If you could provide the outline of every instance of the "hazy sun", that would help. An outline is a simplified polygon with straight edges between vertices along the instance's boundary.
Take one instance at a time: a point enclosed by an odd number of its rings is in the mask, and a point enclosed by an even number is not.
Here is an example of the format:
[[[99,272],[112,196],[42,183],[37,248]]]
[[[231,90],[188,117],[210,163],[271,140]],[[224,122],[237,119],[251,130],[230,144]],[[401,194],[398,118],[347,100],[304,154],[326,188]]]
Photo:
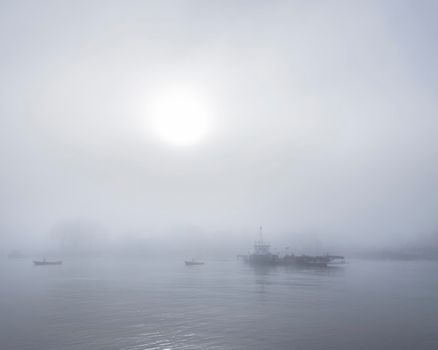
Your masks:
[[[147,111],[150,126],[155,134],[162,140],[170,144],[178,146],[192,145],[202,140],[206,135],[209,130],[211,122],[211,108],[208,104],[206,97],[199,91],[187,86],[172,86],[157,90],[148,98],[147,105]]]

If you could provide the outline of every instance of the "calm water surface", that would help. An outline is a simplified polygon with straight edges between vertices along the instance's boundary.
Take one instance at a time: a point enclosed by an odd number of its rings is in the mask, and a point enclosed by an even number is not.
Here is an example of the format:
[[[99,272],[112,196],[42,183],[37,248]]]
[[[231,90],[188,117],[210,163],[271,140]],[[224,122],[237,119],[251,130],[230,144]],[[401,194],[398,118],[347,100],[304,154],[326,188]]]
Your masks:
[[[438,349],[438,262],[384,262],[354,261],[341,267],[328,269],[255,268],[238,261],[207,261],[206,265],[187,267],[180,261],[114,260],[65,260],[63,266],[34,267],[29,260],[3,260],[0,269],[0,349],[60,350],[117,349],[123,350],[158,349],[393,349]]]

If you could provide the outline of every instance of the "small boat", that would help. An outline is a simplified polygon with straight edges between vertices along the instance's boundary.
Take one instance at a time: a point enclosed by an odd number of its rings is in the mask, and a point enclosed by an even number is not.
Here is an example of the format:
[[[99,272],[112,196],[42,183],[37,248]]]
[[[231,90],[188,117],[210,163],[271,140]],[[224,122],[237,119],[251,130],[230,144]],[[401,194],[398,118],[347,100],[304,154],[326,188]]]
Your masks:
[[[35,266],[53,265],[61,265],[63,262],[61,260],[57,261],[49,261],[44,258],[43,260],[39,261],[34,260],[33,262]]]
[[[191,261],[185,261],[185,265],[187,266],[200,265],[204,265],[204,262],[199,261],[195,261],[193,258]]]

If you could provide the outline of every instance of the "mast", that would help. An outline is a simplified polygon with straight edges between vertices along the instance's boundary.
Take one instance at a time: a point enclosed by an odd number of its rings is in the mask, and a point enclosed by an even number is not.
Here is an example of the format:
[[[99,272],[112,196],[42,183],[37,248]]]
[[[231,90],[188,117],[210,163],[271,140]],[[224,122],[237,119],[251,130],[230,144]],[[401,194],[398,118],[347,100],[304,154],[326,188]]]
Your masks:
[[[270,253],[269,248],[270,250],[270,245],[264,242],[263,237],[263,229],[261,225],[259,228],[259,240],[255,242],[254,247],[254,253],[257,255],[269,255]]]

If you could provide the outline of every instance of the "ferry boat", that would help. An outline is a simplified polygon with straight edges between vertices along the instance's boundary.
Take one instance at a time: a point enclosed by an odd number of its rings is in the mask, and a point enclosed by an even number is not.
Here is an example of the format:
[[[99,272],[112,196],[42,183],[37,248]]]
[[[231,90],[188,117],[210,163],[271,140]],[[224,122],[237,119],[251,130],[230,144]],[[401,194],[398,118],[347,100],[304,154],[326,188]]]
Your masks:
[[[270,253],[270,245],[263,240],[262,226],[260,227],[259,234],[260,238],[254,244],[254,251],[252,254],[238,256],[243,258],[244,261],[252,264],[263,265],[290,265],[316,267],[327,267],[328,265],[336,260],[344,261],[344,256],[330,255],[315,256],[303,255],[298,256],[293,254],[289,254],[281,257],[277,254]]]

